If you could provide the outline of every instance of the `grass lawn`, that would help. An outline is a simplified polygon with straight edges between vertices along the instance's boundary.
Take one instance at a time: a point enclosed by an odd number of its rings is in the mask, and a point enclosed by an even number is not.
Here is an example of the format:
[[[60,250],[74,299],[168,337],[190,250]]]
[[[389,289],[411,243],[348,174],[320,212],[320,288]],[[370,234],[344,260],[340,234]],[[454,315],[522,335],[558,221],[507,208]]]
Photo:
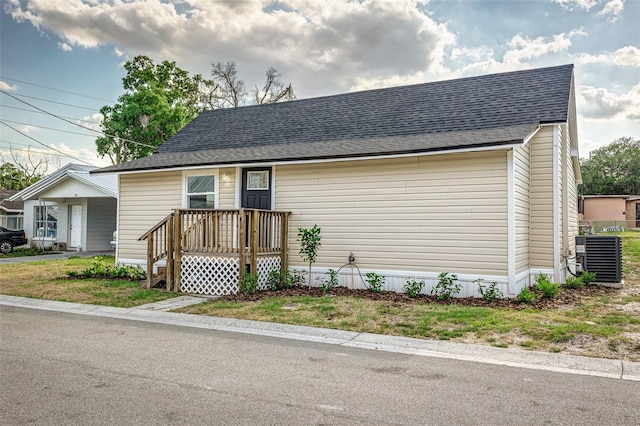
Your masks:
[[[621,290],[601,290],[580,298],[578,302],[551,309],[524,309],[481,307],[427,303],[403,303],[336,296],[313,297],[307,296],[265,298],[258,301],[215,300],[180,309],[179,312],[302,325],[430,339],[440,339],[496,346],[559,352],[580,355],[640,361],[640,232],[622,233],[625,288]],[[563,287],[562,292],[574,291]]]
[[[452,304],[374,300],[364,297],[321,296],[268,297],[255,301],[229,300],[216,300],[180,309],[178,312],[292,324],[431,339],[439,339],[504,347],[539,350],[589,356],[640,361],[640,232],[627,232],[622,234],[625,289],[617,290],[605,289],[592,291],[551,308],[471,306]],[[0,294],[113,306],[129,307],[166,299],[178,295],[155,290],[141,290],[138,282],[95,279],[70,280],[65,277],[68,271],[81,271],[90,264],[91,258],[73,258],[65,260],[41,261],[0,266]],[[562,287],[562,292],[575,291]]]
[[[120,307],[130,307],[164,300],[178,295],[155,289],[141,289],[138,281],[99,279],[69,279],[66,273],[70,271],[81,271],[88,267],[92,260],[91,258],[75,258],[44,261],[37,261],[37,256],[33,262],[0,265],[0,293],[8,295],[71,302]],[[113,256],[109,256],[105,259],[115,262]]]

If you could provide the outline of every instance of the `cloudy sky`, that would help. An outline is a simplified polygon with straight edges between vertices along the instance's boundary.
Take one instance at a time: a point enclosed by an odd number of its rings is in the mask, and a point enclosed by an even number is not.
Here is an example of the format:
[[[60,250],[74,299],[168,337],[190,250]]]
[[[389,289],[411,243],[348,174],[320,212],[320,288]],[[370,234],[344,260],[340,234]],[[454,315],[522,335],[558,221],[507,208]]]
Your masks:
[[[109,160],[96,157],[94,143],[99,123],[98,110],[122,94],[123,62],[144,53],[157,62],[170,59],[183,69],[210,77],[211,63],[236,61],[240,76],[249,88],[261,83],[266,69],[274,66],[282,75],[282,82],[292,84],[299,98],[571,63],[575,64],[580,152],[584,158],[590,151],[623,136],[640,137],[640,0],[558,0],[504,1],[279,0],[1,0],[0,94],[0,152],[10,161],[9,148],[25,162],[27,149],[45,153],[59,165],[79,161],[108,166]]]

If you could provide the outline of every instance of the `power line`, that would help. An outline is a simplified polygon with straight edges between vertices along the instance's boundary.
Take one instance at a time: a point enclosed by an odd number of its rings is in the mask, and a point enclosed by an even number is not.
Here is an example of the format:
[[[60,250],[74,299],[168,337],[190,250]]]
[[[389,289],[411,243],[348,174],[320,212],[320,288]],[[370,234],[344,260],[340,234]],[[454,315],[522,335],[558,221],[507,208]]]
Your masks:
[[[0,92],[17,100],[29,106],[45,113],[61,120],[67,122],[71,124],[97,133],[102,134],[107,137],[115,138],[130,143],[151,148],[156,148],[156,146],[151,145],[127,139],[112,135],[107,134],[101,131],[96,130],[73,122],[62,117],[47,111],[23,100],[19,99],[13,95],[1,89]]]
[[[25,95],[19,94],[21,95],[15,94],[17,95],[15,96],[11,95],[4,91],[1,92],[3,93],[13,97],[18,100],[19,100],[16,96],[48,102],[65,106],[67,106],[91,111],[100,112],[94,108],[90,108],[82,106],[74,105],[70,104],[46,99],[32,96]]]
[[[7,105],[0,105],[0,107],[13,109],[28,112],[42,114],[46,114],[46,113],[39,111],[34,111],[30,109]],[[70,120],[82,121],[83,122],[99,124],[101,123],[100,121],[81,119],[65,116],[59,116]]]
[[[18,124],[35,127],[49,130],[67,133],[85,136],[94,138],[96,136],[65,130],[59,129],[28,123],[11,120],[4,119],[4,121],[16,124]]]
[[[62,151],[52,147],[47,146],[47,145],[40,141],[24,133],[10,125],[6,123],[2,120],[0,120],[0,124],[1,123],[20,134],[32,140],[48,149],[50,149],[64,155],[69,158],[76,160],[88,165],[93,166],[92,164],[86,161],[65,153]]]
[[[53,156],[64,157],[69,158],[69,156],[67,155],[51,153],[47,152],[35,151],[28,149],[26,149],[14,148],[10,146],[8,147],[11,151],[26,152],[30,152],[36,154],[45,154],[49,156]],[[24,145],[26,146],[33,147],[32,145]],[[0,146],[0,151],[3,147]]]
[[[69,91],[55,88],[48,86],[43,85],[29,82],[0,75],[0,79],[10,80],[24,84],[30,85],[43,88],[60,92],[88,98],[103,101],[108,102],[112,104],[115,103],[113,101],[87,95],[85,95]]]

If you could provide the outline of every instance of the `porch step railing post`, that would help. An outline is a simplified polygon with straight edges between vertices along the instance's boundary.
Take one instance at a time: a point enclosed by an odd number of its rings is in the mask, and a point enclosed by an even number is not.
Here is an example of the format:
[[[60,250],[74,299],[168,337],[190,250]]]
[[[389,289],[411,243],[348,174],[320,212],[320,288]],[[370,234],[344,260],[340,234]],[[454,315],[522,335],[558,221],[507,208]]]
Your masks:
[[[148,236],[147,242],[147,259],[146,263],[147,277],[145,288],[151,288],[153,280],[153,275],[154,253],[153,251],[154,247],[154,237],[153,233]]]
[[[241,208],[238,215],[238,253],[239,259],[238,263],[239,267],[239,274],[238,276],[239,282],[243,281],[245,276],[246,249],[246,218],[247,212]]]
[[[166,263],[167,269],[166,284],[166,288],[169,292],[173,290],[174,282],[174,239],[174,216],[170,216],[167,222],[166,235],[166,250],[167,256]]]
[[[251,249],[250,266],[250,270],[251,274],[257,276],[257,268],[258,246],[258,230],[259,226],[260,212],[254,209],[252,212],[250,233],[251,237]]]
[[[182,246],[182,210],[176,209],[174,217],[174,277],[173,292],[180,292],[181,270]]]
[[[281,271],[279,272],[284,273],[288,268],[288,219],[289,213],[285,212],[282,217],[281,226]]]

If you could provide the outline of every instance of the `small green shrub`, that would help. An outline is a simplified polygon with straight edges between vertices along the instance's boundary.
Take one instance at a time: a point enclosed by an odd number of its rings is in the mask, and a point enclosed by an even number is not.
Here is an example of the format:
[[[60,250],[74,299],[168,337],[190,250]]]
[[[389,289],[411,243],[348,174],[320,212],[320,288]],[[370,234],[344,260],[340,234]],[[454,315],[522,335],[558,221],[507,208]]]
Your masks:
[[[580,277],[585,285],[587,285],[596,280],[596,273],[591,272],[584,270],[580,276]]]
[[[376,273],[372,272],[368,272],[366,275],[366,281],[368,285],[370,290],[377,293],[381,293],[385,283],[385,277]]]
[[[407,293],[410,297],[415,298],[422,290],[424,288],[425,282],[424,280],[416,280],[413,278],[408,278],[405,283],[403,287],[406,294]]]
[[[321,284],[322,289],[323,293],[327,293],[339,285],[338,276],[337,271],[333,269],[329,269],[326,274],[329,277],[325,278],[325,277],[320,278]]]
[[[519,293],[516,299],[521,303],[531,303],[534,299],[535,301],[536,295],[531,291],[530,291],[529,287],[524,287]]]
[[[487,286],[482,285],[483,279],[480,278],[474,281],[478,283],[478,290],[482,297],[482,299],[488,302],[492,302],[496,300],[500,299],[504,297],[502,292],[497,287],[497,282],[493,282]]]
[[[87,268],[79,272],[71,271],[66,274],[71,278],[102,278],[115,279],[138,280],[142,280],[146,278],[146,272],[138,265],[134,266],[126,265],[112,265],[111,261],[107,261],[105,257],[101,256],[95,256]]]
[[[256,293],[258,285],[258,279],[257,275],[253,275],[248,273],[246,273],[243,279],[239,281],[238,285],[240,293],[251,294]]]
[[[585,285],[581,277],[576,277],[571,276],[567,277],[564,285],[569,288],[581,288]]]
[[[456,274],[451,274],[444,272],[439,274],[439,280],[437,284],[432,288],[431,293],[435,295],[439,300],[448,300],[454,295],[459,293],[462,287],[462,285],[456,281],[458,278]]]
[[[304,285],[306,281],[306,272],[302,270],[294,270],[290,271],[285,271],[286,275],[286,283],[287,287],[300,286]]]
[[[285,287],[286,279],[286,275],[281,272],[281,270],[273,269],[269,271],[267,279],[266,285],[269,290],[279,290]]]
[[[560,288],[560,284],[552,282],[548,276],[544,274],[539,274],[536,279],[536,286],[542,293],[543,298],[554,298],[558,295]]]

